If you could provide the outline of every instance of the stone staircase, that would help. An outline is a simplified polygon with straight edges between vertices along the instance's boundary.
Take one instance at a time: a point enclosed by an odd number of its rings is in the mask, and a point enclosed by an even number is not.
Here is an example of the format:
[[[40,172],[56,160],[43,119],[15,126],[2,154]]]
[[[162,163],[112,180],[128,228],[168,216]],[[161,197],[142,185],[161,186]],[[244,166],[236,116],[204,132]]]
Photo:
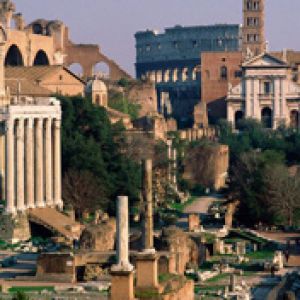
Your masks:
[[[54,208],[37,208],[29,210],[28,216],[29,220],[45,227],[56,234],[64,237],[70,240],[79,239],[80,236],[83,229],[83,226],[79,223],[75,221],[70,217],[60,212]]]

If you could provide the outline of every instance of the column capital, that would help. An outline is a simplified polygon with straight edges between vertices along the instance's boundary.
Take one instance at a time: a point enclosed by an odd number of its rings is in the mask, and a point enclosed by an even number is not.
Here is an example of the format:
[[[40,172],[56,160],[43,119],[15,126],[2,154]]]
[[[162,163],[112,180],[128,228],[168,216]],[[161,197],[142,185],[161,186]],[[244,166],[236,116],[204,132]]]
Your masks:
[[[53,121],[53,125],[55,129],[61,129],[61,120],[59,119],[54,119]]]

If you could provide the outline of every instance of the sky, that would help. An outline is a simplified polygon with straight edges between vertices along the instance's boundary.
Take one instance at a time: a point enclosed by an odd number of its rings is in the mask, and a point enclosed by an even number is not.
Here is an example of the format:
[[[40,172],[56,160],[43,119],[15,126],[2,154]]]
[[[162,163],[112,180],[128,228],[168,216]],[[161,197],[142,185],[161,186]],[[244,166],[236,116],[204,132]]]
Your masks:
[[[62,20],[70,29],[71,41],[78,43],[92,43],[99,44],[103,53],[115,61],[130,74],[134,75],[135,51],[135,44],[134,35],[138,30],[155,29],[163,32],[164,28],[176,25],[203,25],[221,23],[242,24],[242,0],[13,0],[18,12],[22,12],[27,23],[39,18]],[[285,48],[300,50],[300,24],[299,20],[300,0],[266,0],[266,34],[270,50],[281,50]]]

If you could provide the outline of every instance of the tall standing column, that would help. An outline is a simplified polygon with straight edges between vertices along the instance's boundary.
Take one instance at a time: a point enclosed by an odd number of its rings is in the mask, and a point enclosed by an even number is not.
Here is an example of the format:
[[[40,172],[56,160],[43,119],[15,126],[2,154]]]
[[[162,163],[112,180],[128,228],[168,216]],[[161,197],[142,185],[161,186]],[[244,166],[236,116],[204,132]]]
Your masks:
[[[25,132],[26,130],[26,141],[25,145],[26,149],[25,154],[25,159],[26,179],[25,178],[26,185],[26,202],[27,208],[33,208],[35,207],[34,196],[34,160],[33,139],[33,119],[29,118],[26,123]]]
[[[143,165],[142,163],[143,171],[142,189],[143,195],[143,199],[145,208],[144,217],[144,221],[143,244],[143,250],[146,252],[156,252],[153,248],[153,217],[152,184],[152,160],[150,159],[146,159],[148,160],[143,160]]]
[[[113,266],[113,271],[114,269],[128,271],[133,270],[133,266],[129,262],[129,229],[128,206],[128,196],[119,196],[117,203],[117,265]]]
[[[172,140],[167,140],[168,152],[168,157],[167,157],[169,161],[168,164],[168,181],[170,184],[171,180],[171,168],[172,168],[171,164],[172,148],[171,149],[172,145]]]
[[[117,203],[117,264],[112,266],[111,271],[112,278],[111,283],[111,291],[110,300],[134,300],[134,288],[133,267],[129,261],[129,231],[128,208],[128,196],[119,196]]]
[[[36,150],[35,165],[35,191],[36,203],[35,201],[36,207],[40,208],[45,206],[44,195],[44,178],[43,157],[43,119],[39,119],[36,121],[35,134],[35,146]]]
[[[51,118],[48,118],[46,122],[45,137],[45,187],[46,205],[49,206],[53,206],[54,204],[53,200],[52,183],[52,122]]]
[[[16,133],[17,141],[17,172],[16,178],[17,182],[17,196],[16,194],[17,202],[17,210],[22,212],[25,210],[24,191],[24,183],[25,185],[24,178],[24,121],[23,119],[19,119],[17,123],[17,129]]]
[[[9,120],[6,124],[6,179],[6,193],[7,201],[6,212],[10,214],[14,214],[16,212],[15,203],[14,204],[15,198],[15,181],[14,155],[15,151],[14,150],[14,120]]]
[[[62,202],[61,187],[61,121],[59,120],[54,120],[53,128],[54,132],[54,165],[53,163],[54,169],[54,173],[53,171],[54,177],[54,204],[59,207],[61,208],[63,204]]]
[[[173,148],[172,155],[173,153],[173,172],[172,176],[173,174],[172,182],[175,188],[177,189],[177,152],[176,148]]]
[[[153,237],[153,221],[152,198],[152,160],[148,159],[148,160],[143,161],[143,195],[145,208],[143,240],[144,247],[143,252],[139,253],[136,258],[136,285],[137,289],[142,289],[147,288],[156,289],[158,286],[158,268],[157,261],[158,257],[154,248]]]

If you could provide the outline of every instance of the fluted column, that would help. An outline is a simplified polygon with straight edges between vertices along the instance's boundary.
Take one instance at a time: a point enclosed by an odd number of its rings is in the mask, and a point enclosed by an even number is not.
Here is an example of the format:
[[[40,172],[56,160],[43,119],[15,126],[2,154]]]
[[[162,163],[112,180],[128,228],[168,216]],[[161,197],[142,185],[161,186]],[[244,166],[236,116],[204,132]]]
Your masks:
[[[17,185],[17,196],[16,194],[17,202],[17,210],[21,212],[25,210],[24,191],[24,138],[24,121],[23,119],[19,119],[17,123],[16,137],[17,139],[17,159],[16,157],[17,165],[17,173],[16,177]]]
[[[6,179],[6,193],[7,201],[6,212],[9,213],[14,214],[16,211],[14,200],[15,200],[15,181],[14,156],[14,120],[9,120],[6,124]]]
[[[45,136],[45,186],[46,192],[45,190],[46,201],[46,205],[49,206],[53,206],[54,204],[53,200],[52,183],[52,122],[51,118],[48,118],[46,123]]]
[[[35,126],[35,150],[36,154],[35,161],[35,203],[36,207],[43,207],[45,206],[44,199],[44,178],[43,157],[43,119],[37,119]]]
[[[63,206],[62,200],[61,187],[61,121],[59,120],[54,120],[53,128],[54,132],[54,162],[53,167],[54,165],[54,204],[59,207]]]
[[[25,145],[26,149],[25,154],[25,158],[26,178],[25,180],[26,184],[26,202],[27,208],[33,208],[35,207],[34,196],[34,161],[33,140],[33,119],[29,118],[26,123],[25,131],[26,133],[26,141]]]

